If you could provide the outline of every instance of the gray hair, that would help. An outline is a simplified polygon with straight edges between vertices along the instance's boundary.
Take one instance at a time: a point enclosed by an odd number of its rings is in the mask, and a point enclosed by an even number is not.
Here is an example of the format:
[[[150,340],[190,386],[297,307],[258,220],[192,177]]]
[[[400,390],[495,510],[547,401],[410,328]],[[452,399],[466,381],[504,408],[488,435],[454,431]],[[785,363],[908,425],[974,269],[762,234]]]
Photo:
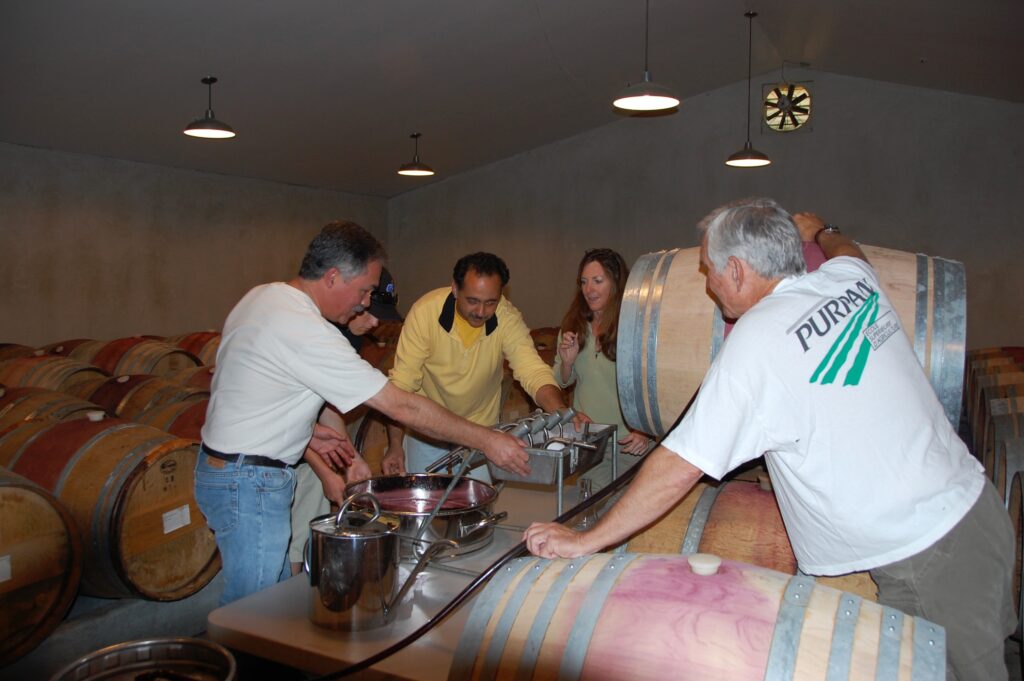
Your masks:
[[[748,263],[759,276],[770,279],[805,273],[806,266],[803,256],[800,234],[791,217],[776,201],[766,198],[749,198],[721,206],[710,213],[699,223],[698,228],[707,238],[707,256],[718,272],[725,269],[729,257],[735,257]]]
[[[371,261],[385,261],[387,256],[384,247],[370,232],[354,222],[343,220],[336,220],[324,226],[320,233],[310,243],[299,270],[298,276],[306,280],[317,280],[333,267],[338,269],[343,279],[347,281],[364,273]]]

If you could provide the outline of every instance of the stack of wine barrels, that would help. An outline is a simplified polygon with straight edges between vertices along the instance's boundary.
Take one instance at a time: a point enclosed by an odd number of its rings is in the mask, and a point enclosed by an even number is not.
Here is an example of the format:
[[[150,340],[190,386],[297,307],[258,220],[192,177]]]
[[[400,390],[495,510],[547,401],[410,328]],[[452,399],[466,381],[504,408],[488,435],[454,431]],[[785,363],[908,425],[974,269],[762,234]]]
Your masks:
[[[194,500],[193,472],[198,454],[198,436],[209,394],[213,367],[204,365],[190,347],[213,360],[220,334],[202,332],[180,336],[177,345],[150,335],[111,340],[73,339],[35,349],[13,344],[0,345],[0,612],[0,667],[29,652],[57,627],[78,592],[92,596],[170,601],[190,596],[207,584],[221,567],[213,536]]]
[[[1024,420],[1021,404],[1024,400],[1024,347],[1019,346],[974,349],[968,352],[965,362],[964,412],[969,429],[969,440],[975,454],[984,465],[991,478],[998,483],[1002,477],[1002,484],[996,485],[1005,492],[1005,470],[1002,453],[1006,448],[1004,444],[1008,441],[1020,438],[1024,434],[1021,427]]]

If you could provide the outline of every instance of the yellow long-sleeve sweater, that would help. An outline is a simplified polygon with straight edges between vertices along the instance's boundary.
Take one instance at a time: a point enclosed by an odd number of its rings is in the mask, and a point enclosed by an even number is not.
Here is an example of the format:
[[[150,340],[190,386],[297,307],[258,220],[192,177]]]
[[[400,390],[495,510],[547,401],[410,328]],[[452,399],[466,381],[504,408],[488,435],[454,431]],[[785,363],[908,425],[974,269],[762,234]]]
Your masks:
[[[484,426],[494,426],[498,421],[501,394],[502,360],[507,359],[515,377],[527,393],[534,397],[543,385],[557,386],[552,370],[539,356],[520,312],[503,296],[494,315],[484,326],[484,331],[469,348],[465,348],[455,329],[455,300],[450,288],[440,288],[429,292],[415,302],[405,320],[397,348],[394,366],[388,377],[397,387],[425,396],[469,420]]]

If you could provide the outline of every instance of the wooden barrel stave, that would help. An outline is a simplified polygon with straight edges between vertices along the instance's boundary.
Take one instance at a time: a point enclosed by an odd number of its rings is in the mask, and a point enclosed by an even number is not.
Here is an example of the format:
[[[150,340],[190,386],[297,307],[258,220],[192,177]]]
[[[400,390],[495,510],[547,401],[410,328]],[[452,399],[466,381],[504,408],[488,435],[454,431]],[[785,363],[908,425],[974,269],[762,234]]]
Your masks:
[[[944,678],[945,640],[943,628],[796,576],[726,560],[714,575],[694,575],[683,557],[634,554],[600,555],[569,560],[517,559],[500,571],[477,597],[459,642],[448,678],[452,680],[503,678],[655,679],[757,681],[768,678],[813,679],[856,679],[877,678]],[[879,651],[889,649],[899,654],[884,657]]]
[[[193,441],[179,439],[150,427],[113,418],[97,422],[75,421],[53,424],[28,424],[0,438],[0,455],[13,470],[51,491],[66,505],[82,530],[86,551],[82,582],[82,592],[107,597],[140,596],[154,600],[175,600],[190,595],[207,583],[220,567],[213,536],[193,499],[193,472],[199,447]],[[12,453],[8,445],[11,437],[18,448]]]
[[[82,547],[79,532],[71,516],[61,503],[48,492],[22,476],[0,469],[0,561],[5,578],[0,581],[0,666],[4,666],[35,648],[57,627],[75,598],[82,570]]]

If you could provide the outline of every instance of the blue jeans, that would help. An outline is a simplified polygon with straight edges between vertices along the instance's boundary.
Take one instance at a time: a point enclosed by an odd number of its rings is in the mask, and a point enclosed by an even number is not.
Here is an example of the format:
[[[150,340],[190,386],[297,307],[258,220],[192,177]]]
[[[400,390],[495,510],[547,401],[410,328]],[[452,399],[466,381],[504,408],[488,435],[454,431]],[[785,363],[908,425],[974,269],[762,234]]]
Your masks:
[[[195,471],[195,495],[197,503],[213,533],[223,561],[224,586],[219,604],[224,605],[272,585],[290,576],[287,553],[291,532],[290,509],[294,492],[294,474],[292,468],[275,468],[246,464],[243,457],[233,462],[210,458],[201,448]]]

